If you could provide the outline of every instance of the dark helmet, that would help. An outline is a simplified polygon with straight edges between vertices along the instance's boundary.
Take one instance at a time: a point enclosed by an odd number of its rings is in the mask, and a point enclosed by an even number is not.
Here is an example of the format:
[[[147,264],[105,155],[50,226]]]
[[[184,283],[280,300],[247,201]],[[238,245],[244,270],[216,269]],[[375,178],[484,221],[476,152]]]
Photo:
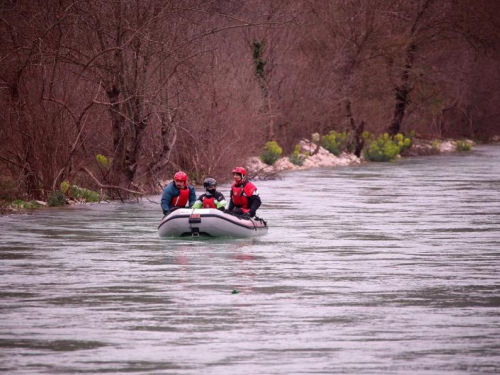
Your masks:
[[[217,185],[217,183],[215,179],[211,178],[206,178],[204,181],[203,186],[204,186],[206,190],[212,190],[216,189]]]

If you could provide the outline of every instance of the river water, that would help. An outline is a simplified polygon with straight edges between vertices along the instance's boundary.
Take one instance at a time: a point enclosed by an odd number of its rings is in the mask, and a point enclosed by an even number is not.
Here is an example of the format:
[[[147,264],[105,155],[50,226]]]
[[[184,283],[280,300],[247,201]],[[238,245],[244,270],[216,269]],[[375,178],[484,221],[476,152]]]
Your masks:
[[[159,239],[156,229],[161,213],[158,203],[108,204],[38,210],[31,214],[0,217],[0,371],[11,374],[138,373],[171,374],[419,374],[500,373],[500,146],[479,146],[468,154],[404,159],[392,164],[373,163],[358,166],[290,172],[280,180],[256,182],[264,203],[258,214],[270,223],[269,234],[255,239]],[[227,184],[220,189],[227,194]]]

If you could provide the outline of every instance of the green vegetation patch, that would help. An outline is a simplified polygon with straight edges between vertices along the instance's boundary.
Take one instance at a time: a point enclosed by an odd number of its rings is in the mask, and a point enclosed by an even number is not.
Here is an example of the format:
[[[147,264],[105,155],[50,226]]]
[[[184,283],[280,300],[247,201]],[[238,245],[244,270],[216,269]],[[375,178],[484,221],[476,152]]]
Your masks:
[[[295,165],[300,166],[302,166],[305,160],[308,156],[308,154],[304,155],[300,153],[300,146],[298,143],[295,147],[294,151],[289,157],[290,162]]]
[[[335,131],[331,131],[329,134],[324,137],[322,142],[322,146],[334,155],[339,156],[343,152],[349,152],[349,146],[348,133],[346,132],[339,133]]]
[[[385,133],[376,137],[368,132],[363,132],[363,138],[365,141],[365,146],[363,150],[363,155],[366,160],[377,162],[389,162],[394,161],[397,156],[412,147],[412,139],[410,138],[413,134],[409,137],[405,137],[404,135],[399,133],[392,138],[386,133]]]
[[[70,195],[76,199],[81,199],[87,202],[99,202],[100,198],[100,194],[91,190],[79,187],[80,186],[74,185],[72,187],[71,185]]]
[[[459,152],[467,152],[471,151],[471,147],[470,143],[465,140],[458,140],[456,143],[456,151]]]
[[[113,162],[113,160],[112,158],[108,158],[105,156],[101,154],[99,154],[96,156],[96,160],[99,166],[105,169],[109,169],[111,166]]]
[[[273,141],[266,143],[263,153],[261,155],[261,160],[265,163],[269,165],[274,165],[274,164],[280,157],[282,153],[282,149],[278,144],[277,142]]]
[[[64,195],[61,191],[55,191],[57,192],[52,192],[48,197],[48,204],[51,208],[52,207],[62,206],[66,204],[66,199]]]
[[[24,201],[20,199],[17,199],[11,202],[11,206],[18,207],[16,208],[30,209],[42,207],[42,205],[38,203],[38,202],[34,200],[28,201]]]

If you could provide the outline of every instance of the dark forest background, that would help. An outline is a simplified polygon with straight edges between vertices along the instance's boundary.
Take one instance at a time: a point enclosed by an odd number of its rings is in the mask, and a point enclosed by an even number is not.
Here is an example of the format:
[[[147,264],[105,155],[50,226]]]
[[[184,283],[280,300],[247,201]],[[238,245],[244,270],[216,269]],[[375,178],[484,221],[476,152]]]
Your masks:
[[[129,190],[154,192],[180,168],[198,181],[206,176],[226,177],[235,165],[242,164],[248,156],[258,154],[267,141],[276,140],[288,154],[299,140],[314,133],[363,129],[374,133],[415,131],[420,138],[465,137],[482,140],[499,133],[500,33],[500,0],[261,0],[257,1],[138,0],[0,0],[0,178],[2,188],[30,198],[43,199],[64,181],[90,187],[120,186],[123,195]]]

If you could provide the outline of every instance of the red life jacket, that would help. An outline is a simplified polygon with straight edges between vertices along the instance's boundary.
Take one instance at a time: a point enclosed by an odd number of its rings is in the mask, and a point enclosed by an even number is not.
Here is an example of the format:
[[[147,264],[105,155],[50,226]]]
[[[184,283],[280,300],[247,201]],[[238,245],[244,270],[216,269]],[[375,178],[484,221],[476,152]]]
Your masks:
[[[215,200],[214,196],[209,197],[205,196],[203,199],[202,207],[205,208],[217,208],[217,207],[214,202]]]
[[[189,200],[190,192],[189,188],[186,187],[185,189],[179,189],[180,194],[176,197],[173,197],[170,203],[171,206],[180,207],[185,207],[187,203]]]
[[[252,196],[257,189],[253,183],[246,181],[241,185],[237,187],[235,182],[231,188],[231,197],[232,201],[235,206],[241,208],[245,212],[249,212],[250,210],[248,206],[248,197]]]

